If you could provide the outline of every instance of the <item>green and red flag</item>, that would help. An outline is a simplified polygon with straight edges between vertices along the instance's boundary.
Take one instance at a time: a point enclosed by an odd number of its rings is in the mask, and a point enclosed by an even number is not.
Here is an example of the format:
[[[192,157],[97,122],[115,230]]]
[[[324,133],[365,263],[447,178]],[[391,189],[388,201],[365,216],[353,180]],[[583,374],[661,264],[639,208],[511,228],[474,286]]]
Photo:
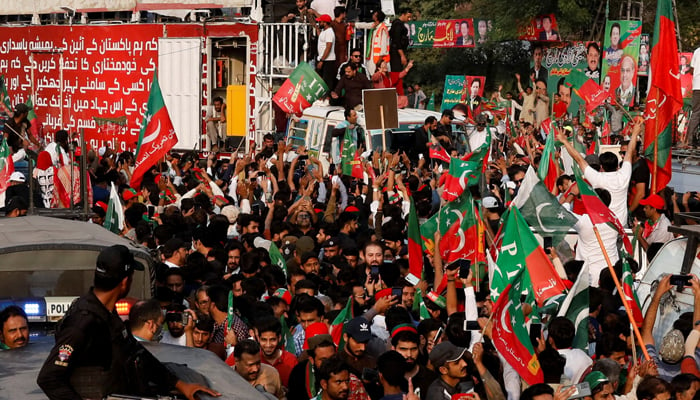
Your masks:
[[[27,120],[30,124],[30,132],[35,139],[40,140],[43,136],[43,124],[36,114],[31,96],[31,94],[25,103],[29,110],[27,116]]]
[[[162,95],[157,76],[157,71],[154,71],[153,81],[148,99],[146,112],[143,120],[138,140],[135,161],[135,165],[130,184],[131,187],[136,188],[140,187],[142,178],[145,172],[165,157],[168,151],[177,144],[178,139]]]
[[[634,280],[629,263],[629,257],[623,257],[621,282],[624,296],[632,311],[632,315],[634,319],[634,323],[639,327],[641,327],[644,317],[642,311],[641,305],[637,296],[636,291],[634,288]]]
[[[443,194],[442,193],[443,200],[452,201],[458,198],[466,191],[469,185],[478,183],[480,172],[480,165],[481,160],[475,161],[466,161],[455,158],[451,158],[449,169],[445,178]]]
[[[435,94],[433,93],[432,92],[430,98],[426,107],[426,111],[427,110],[437,111],[435,103]]]
[[[537,174],[549,191],[554,192],[559,171],[555,157],[554,136],[551,118],[548,118],[541,123],[541,128],[547,135],[543,152],[540,161]]]
[[[338,347],[339,352],[344,346],[343,334],[345,333],[345,324],[353,318],[353,298],[354,297],[350,296],[347,302],[345,307],[336,317],[332,323],[330,327],[330,332],[334,342]]]
[[[341,156],[342,174],[360,179],[363,178],[362,166],[352,132],[349,128],[346,127],[341,150]]]
[[[493,309],[493,343],[497,350],[522,378],[530,385],[544,382],[544,376],[530,339],[528,330],[525,325],[525,321],[520,298],[523,288],[526,284],[524,277],[525,271],[521,270],[513,276],[513,281],[504,288]]]
[[[284,314],[280,317],[283,345],[285,350],[292,354],[297,354],[295,341],[293,335],[290,330],[285,319]]]
[[[681,82],[677,57],[678,50],[672,4],[672,0],[658,0],[651,55],[651,78],[646,103],[645,115],[644,151],[652,176],[651,192],[656,193],[666,187],[671,178],[671,149],[673,130],[673,120],[682,107]]]
[[[585,103],[587,113],[600,106],[610,97],[610,93],[606,91],[592,79],[585,75],[585,73],[577,69],[572,69],[565,80],[565,85],[569,86]]]
[[[440,214],[436,213],[426,221],[422,224],[420,224],[420,232],[422,243],[422,247],[425,252],[430,255],[433,255],[435,243],[434,242],[434,235],[438,228],[438,215]]]
[[[417,288],[414,298],[414,311],[418,311],[420,321],[432,318],[428,310],[424,300],[422,290],[419,288]]]
[[[528,168],[517,194],[512,203],[518,209],[532,228],[543,237],[551,236],[553,239],[553,244],[557,245],[577,222],[577,218],[568,211],[561,205],[556,197],[548,190],[538,177],[533,168]]]
[[[480,260],[478,256],[479,248],[479,228],[473,200],[470,195],[467,195],[469,205],[459,221],[452,224],[442,237],[440,241],[440,251],[443,261],[448,264],[454,262],[459,259],[470,259],[475,267]]]
[[[439,143],[435,142],[429,146],[429,157],[433,159],[437,159],[445,162],[450,163],[452,158],[447,152]]]
[[[614,213],[607,207],[583,178],[580,170],[575,163],[573,169],[580,195],[581,201],[588,216],[593,224],[608,224],[614,227],[622,237],[625,250],[628,254],[632,254],[632,246],[630,241],[626,234],[622,225]]]
[[[286,113],[291,114],[300,114],[304,109],[309,107],[312,103],[322,97],[329,89],[323,80],[308,63],[300,63],[285,81],[273,97],[273,101]]]
[[[14,165],[13,161],[12,154],[7,144],[7,140],[2,140],[2,143],[0,145],[0,194],[4,193],[9,186],[11,174],[14,172]]]
[[[421,242],[421,234],[414,202],[412,196],[410,199],[410,209],[408,219],[408,245],[409,267],[409,275],[413,276],[405,278],[410,282],[422,280],[423,270],[423,254]]]
[[[558,316],[562,316],[568,319],[574,324],[575,330],[574,340],[572,344],[572,347],[584,350],[588,348],[588,338],[589,300],[590,275],[587,263],[581,270],[576,280],[566,296],[559,309]]]
[[[11,116],[13,111],[10,99],[5,82],[5,78],[3,74],[0,78],[0,112],[3,112]]]
[[[542,307],[548,299],[560,295],[564,292],[565,287],[544,250],[539,244],[526,221],[516,207],[511,207],[508,218],[505,222],[503,237],[491,285],[491,293],[492,301],[496,301],[498,297],[520,272],[524,273],[522,279],[527,283],[526,287],[532,290],[538,306]]]
[[[279,266],[287,277],[288,274],[287,272],[286,262],[279,249],[277,245],[271,240],[268,250],[269,255],[271,260],[271,264]]]

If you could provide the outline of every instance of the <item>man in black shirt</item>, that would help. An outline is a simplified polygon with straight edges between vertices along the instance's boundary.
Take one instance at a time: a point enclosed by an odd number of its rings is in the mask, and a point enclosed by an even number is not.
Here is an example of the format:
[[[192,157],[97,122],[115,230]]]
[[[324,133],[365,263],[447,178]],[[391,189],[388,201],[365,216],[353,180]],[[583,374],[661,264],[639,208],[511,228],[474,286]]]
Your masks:
[[[130,290],[134,270],[144,270],[143,264],[136,262],[126,246],[116,245],[104,249],[97,258],[94,282],[95,286],[85,295],[75,301],[57,327],[56,334],[56,343],[40,371],[37,382],[49,399],[104,398],[108,394],[150,395],[149,384],[154,383],[160,392],[175,388],[191,400],[195,398],[196,391],[216,396],[220,394],[201,385],[181,381],[170,372],[130,334],[115,310],[117,301],[125,297]]]
[[[399,18],[393,21],[389,30],[390,44],[390,64],[391,72],[399,73],[408,63],[406,53],[409,43],[408,30],[405,25],[411,18],[412,14],[410,10],[405,8],[400,10]]]
[[[415,141],[414,146],[410,151],[410,158],[412,163],[417,164],[420,156],[422,154],[427,161],[429,157],[428,147],[431,140],[431,134],[436,131],[438,125],[437,118],[430,116],[424,120],[424,125],[414,130]]]

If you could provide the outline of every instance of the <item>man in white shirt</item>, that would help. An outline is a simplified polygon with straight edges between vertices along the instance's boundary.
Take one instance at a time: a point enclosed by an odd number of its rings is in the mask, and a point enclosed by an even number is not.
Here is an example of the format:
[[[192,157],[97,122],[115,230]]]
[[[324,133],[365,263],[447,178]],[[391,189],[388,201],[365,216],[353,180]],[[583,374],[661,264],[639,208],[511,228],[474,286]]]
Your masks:
[[[335,34],[331,26],[332,19],[330,15],[324,14],[319,17],[315,20],[320,24],[321,32],[318,38],[317,49],[319,56],[316,64],[316,68],[329,89],[330,90],[335,87],[335,81],[336,69],[335,62],[336,58],[335,53]]]
[[[169,330],[164,332],[160,343],[172,344],[175,345],[186,346],[187,344],[185,332],[185,324],[183,319],[183,315],[187,315],[187,321],[189,325],[191,316],[186,310],[184,306],[180,304],[171,304],[166,307],[165,321]]]
[[[695,147],[700,146],[700,139],[697,134],[697,129],[700,124],[700,47],[694,51],[690,65],[693,72],[692,87],[693,91],[692,100],[692,112],[688,127],[686,142]]]
[[[548,336],[547,340],[550,346],[558,351],[560,355],[566,358],[564,370],[564,375],[572,382],[580,382],[581,378],[583,374],[593,362],[586,352],[580,349],[572,348],[575,332],[575,326],[571,321],[564,317],[557,317],[552,319],[548,327]]]
[[[623,161],[622,166],[618,168],[618,159],[616,155],[610,152],[603,153],[599,157],[603,171],[599,172],[589,166],[582,155],[576,150],[566,137],[563,131],[559,131],[557,138],[562,142],[571,156],[578,164],[584,174],[584,178],[595,188],[599,188],[606,189],[611,195],[610,209],[617,217],[623,226],[627,225],[628,219],[627,198],[632,169],[631,163],[634,152],[627,152]],[[636,148],[637,141],[643,125],[638,123],[632,127],[631,139],[627,148]]]

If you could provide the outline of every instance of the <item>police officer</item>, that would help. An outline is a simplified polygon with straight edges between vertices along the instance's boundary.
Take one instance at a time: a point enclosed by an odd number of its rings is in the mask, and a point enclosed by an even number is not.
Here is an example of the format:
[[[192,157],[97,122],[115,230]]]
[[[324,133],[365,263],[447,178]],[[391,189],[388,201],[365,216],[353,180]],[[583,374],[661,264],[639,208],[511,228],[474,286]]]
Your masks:
[[[56,330],[56,342],[40,372],[36,382],[50,399],[104,398],[107,394],[149,395],[153,393],[143,393],[151,385],[156,385],[158,393],[175,388],[189,399],[194,399],[195,393],[201,392],[215,396],[219,394],[201,385],[183,382],[172,374],[128,332],[115,310],[116,303],[128,294],[133,278],[133,270],[144,270],[144,266],[136,261],[125,245],[116,245],[104,249],[97,258],[93,289],[73,303]]]

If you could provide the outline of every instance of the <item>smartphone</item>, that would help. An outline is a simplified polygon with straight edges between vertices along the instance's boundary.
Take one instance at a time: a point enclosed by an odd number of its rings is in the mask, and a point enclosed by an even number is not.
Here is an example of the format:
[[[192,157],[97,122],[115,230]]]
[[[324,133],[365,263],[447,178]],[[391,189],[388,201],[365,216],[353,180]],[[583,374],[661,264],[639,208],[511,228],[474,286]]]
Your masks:
[[[446,268],[448,270],[452,271],[457,269],[460,267],[459,262],[463,260],[459,259],[447,265]]]
[[[552,241],[552,237],[543,237],[543,247],[546,254],[551,254],[550,248],[553,246]]]
[[[691,275],[672,275],[670,279],[670,283],[672,286],[676,286],[680,289],[681,289],[686,286],[690,286],[690,281],[692,277]]]
[[[459,274],[459,278],[462,279],[468,279],[469,277],[470,272],[471,262],[470,260],[460,260],[463,261],[460,266]]]
[[[393,287],[392,290],[392,296],[393,296],[398,299],[401,299],[402,295],[403,288],[401,287]]]
[[[378,266],[372,266],[370,271],[371,279],[372,282],[378,282],[379,278],[379,270]]]
[[[150,205],[146,208],[148,208],[148,218],[151,219],[153,218],[155,211],[155,206],[151,205]]]
[[[481,328],[478,323],[479,322],[475,321],[465,320],[464,322],[463,329],[466,331],[477,331],[481,330]]]
[[[529,334],[532,345],[536,348],[538,345],[538,340],[541,336],[542,328],[542,324],[540,323],[531,323],[530,328]]]
[[[590,397],[591,396],[591,392],[589,383],[584,381],[578,384],[565,387],[561,390],[563,391],[568,389],[572,386],[576,388],[575,392],[567,399],[575,399],[579,398]]]

